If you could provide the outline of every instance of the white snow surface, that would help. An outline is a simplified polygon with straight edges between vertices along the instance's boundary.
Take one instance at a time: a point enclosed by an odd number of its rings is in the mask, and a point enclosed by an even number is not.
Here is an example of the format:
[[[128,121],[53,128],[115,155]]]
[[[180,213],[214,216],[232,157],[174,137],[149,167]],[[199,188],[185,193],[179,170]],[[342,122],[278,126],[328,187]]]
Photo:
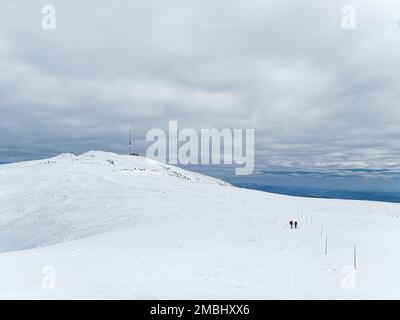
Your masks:
[[[400,204],[358,201],[299,198],[237,188],[222,181],[142,157],[124,156],[103,152],[91,151],[79,156],[64,154],[50,159],[0,165],[0,299],[396,299],[400,298]],[[50,289],[47,285],[49,265],[55,272]],[[290,230],[288,220],[299,220],[299,230]],[[357,271],[353,272],[354,245],[357,245]],[[326,237],[328,235],[328,254],[324,254]]]

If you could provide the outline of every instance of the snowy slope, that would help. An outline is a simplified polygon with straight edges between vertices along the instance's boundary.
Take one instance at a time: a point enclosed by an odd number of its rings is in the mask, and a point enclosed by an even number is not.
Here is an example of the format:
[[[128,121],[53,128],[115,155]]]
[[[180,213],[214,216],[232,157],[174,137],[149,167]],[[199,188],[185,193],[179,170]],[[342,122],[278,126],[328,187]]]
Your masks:
[[[400,298],[400,204],[352,201],[298,198],[236,188],[221,181],[141,157],[121,156],[109,153],[92,151],[79,156],[65,154],[49,159],[0,166],[0,298],[121,298],[125,299],[202,298],[341,298],[346,299],[369,298]],[[56,289],[51,290],[41,285],[44,277],[42,273],[44,266],[52,266],[56,272]],[[354,275],[351,271],[354,245],[357,245],[358,270]],[[301,229],[290,230],[287,223],[291,219],[298,219]],[[355,281],[353,286],[343,285],[350,275]],[[328,255],[325,251],[325,235],[328,235]]]

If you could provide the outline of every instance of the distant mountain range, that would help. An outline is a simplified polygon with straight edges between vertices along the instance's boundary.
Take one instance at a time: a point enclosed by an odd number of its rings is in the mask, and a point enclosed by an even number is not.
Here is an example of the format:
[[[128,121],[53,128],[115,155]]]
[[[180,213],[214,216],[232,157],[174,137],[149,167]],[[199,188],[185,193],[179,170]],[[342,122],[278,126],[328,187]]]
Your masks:
[[[248,189],[252,189],[262,191],[280,194],[294,196],[316,198],[343,199],[361,200],[376,201],[400,203],[400,194],[395,192],[383,192],[363,191],[341,190],[333,190],[318,188],[301,187],[283,186],[276,186],[247,183],[233,183],[235,186]]]

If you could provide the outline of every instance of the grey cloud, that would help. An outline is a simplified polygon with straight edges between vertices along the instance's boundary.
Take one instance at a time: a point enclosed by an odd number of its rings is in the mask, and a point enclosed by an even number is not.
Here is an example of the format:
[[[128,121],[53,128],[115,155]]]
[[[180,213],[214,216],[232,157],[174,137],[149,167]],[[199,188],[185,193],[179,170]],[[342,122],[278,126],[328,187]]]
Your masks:
[[[139,149],[144,152],[146,130],[156,127],[166,128],[169,120],[178,119],[180,127],[254,128],[256,132],[256,165],[260,167],[323,168],[399,168],[398,120],[400,31],[398,24],[400,5],[395,1],[351,1],[357,10],[357,31],[346,32],[341,27],[341,1],[317,2],[309,0],[297,1],[276,1],[254,0],[246,2],[234,0],[208,1],[108,1],[21,1],[0,3],[0,58],[0,160],[28,159],[65,152],[80,152],[90,149],[104,149],[117,152],[125,152],[127,129],[133,126]],[[57,8],[57,31],[46,31],[40,28],[40,7],[48,2]]]

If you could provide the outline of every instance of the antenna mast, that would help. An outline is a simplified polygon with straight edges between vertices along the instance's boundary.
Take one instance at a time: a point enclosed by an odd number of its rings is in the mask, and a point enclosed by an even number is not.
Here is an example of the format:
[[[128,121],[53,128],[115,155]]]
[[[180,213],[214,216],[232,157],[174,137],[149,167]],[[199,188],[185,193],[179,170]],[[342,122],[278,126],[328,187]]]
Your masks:
[[[139,154],[134,152],[133,151],[132,133],[132,129],[130,129],[129,142],[128,147],[128,151],[130,156],[139,156]]]
[[[133,154],[132,153],[131,151],[132,147],[132,131],[130,128],[130,133],[129,144],[129,148],[128,152],[129,150],[129,155]]]

